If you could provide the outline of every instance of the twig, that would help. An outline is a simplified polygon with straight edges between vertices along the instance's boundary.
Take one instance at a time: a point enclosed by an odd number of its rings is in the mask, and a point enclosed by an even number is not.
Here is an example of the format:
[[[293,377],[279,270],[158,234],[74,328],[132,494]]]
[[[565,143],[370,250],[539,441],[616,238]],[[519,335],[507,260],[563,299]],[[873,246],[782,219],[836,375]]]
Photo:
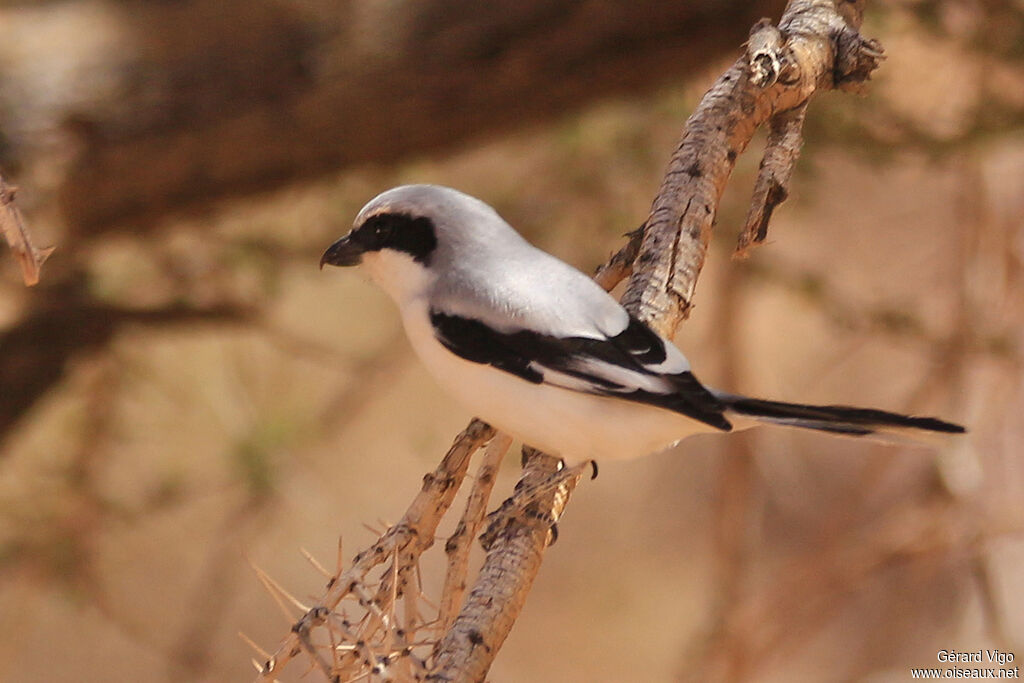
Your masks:
[[[271,681],[282,666],[301,652],[300,634],[310,632],[314,627],[324,624],[343,598],[364,585],[371,570],[402,550],[410,550],[419,555],[433,544],[438,523],[447,511],[466,473],[471,455],[494,435],[494,430],[482,421],[474,420],[456,439],[438,467],[424,477],[423,486],[399,523],[392,527],[370,548],[357,554],[349,568],[339,572],[328,581],[327,589],[316,605],[293,625],[292,632],[277,650],[274,656],[266,661],[257,677],[258,681]],[[343,619],[342,626],[347,628],[347,620]]]
[[[511,518],[492,542],[477,581],[467,597],[465,606],[438,646],[435,660],[427,681],[482,681],[521,610],[543,558],[543,552],[551,537],[551,524],[560,517],[576,484],[576,479],[568,479],[547,498],[539,500],[536,506],[550,516],[534,515]],[[527,448],[527,463],[520,483],[526,487],[542,486],[558,472],[559,460]]]
[[[768,225],[775,207],[787,200],[789,182],[803,142],[802,129],[807,109],[807,102],[791,110],[772,117],[764,155],[761,162],[745,224],[740,234],[735,253],[736,257],[745,257],[754,244],[763,242],[767,235]]]
[[[0,174],[0,230],[21,265],[23,280],[26,286],[32,286],[38,283],[41,266],[53,251],[54,247],[39,248],[34,245],[21,213],[15,202],[17,187],[7,184]]]
[[[645,224],[625,235],[629,238],[626,244],[595,272],[594,280],[605,289],[610,291],[632,273],[633,264],[639,252],[645,232]]]
[[[490,443],[478,468],[475,480],[462,516],[456,529],[446,542],[445,551],[448,556],[448,566],[441,596],[439,623],[442,632],[448,632],[461,606],[465,592],[470,548],[482,522],[500,464],[511,443],[511,438],[500,432]]]

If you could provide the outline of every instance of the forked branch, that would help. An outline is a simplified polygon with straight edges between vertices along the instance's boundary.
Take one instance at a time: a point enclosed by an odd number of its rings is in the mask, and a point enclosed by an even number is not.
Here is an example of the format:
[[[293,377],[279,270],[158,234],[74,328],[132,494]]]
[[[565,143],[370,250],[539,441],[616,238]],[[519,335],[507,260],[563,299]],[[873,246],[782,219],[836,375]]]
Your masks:
[[[711,87],[688,120],[645,225],[645,232],[622,305],[668,337],[689,314],[721,196],[739,154],[745,150],[757,128],[771,122],[772,130],[755,187],[753,200],[738,249],[740,253],[765,238],[771,211],[787,197],[789,180],[800,149],[803,117],[810,98],[819,90],[854,89],[866,81],[883,56],[880,44],[859,36],[863,3],[839,0],[792,0],[777,27],[763,19],[753,27],[747,50]]]

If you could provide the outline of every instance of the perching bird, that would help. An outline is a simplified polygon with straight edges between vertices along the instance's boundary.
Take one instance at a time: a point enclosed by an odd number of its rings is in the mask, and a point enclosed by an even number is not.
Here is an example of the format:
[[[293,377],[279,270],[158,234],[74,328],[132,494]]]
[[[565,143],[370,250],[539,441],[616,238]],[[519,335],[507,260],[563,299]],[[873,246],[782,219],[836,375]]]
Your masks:
[[[590,459],[626,459],[659,451],[695,433],[730,430],[766,422],[856,436],[911,430],[953,433],[966,431],[961,426],[935,418],[907,416],[875,409],[795,404],[744,397],[711,389],[698,382],[682,352],[633,316],[588,276],[528,243],[486,203],[455,190],[434,185],[409,185],[388,190],[370,201],[357,215],[353,230],[332,244],[323,254],[320,265],[351,266],[362,264],[372,280],[397,303],[411,346],[437,381],[482,419],[522,441],[574,465]]]

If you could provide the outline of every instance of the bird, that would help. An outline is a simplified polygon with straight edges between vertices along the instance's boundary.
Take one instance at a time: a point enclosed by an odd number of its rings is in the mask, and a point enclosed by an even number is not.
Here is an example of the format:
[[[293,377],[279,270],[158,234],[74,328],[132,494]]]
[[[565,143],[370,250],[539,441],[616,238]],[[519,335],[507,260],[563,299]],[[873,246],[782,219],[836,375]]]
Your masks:
[[[753,398],[712,389],[699,381],[682,351],[635,316],[587,275],[529,243],[487,203],[451,188],[417,183],[387,190],[369,201],[356,216],[351,231],[332,243],[323,253],[319,266],[360,267],[396,304],[411,347],[438,383],[477,416],[503,432],[570,465],[634,458],[663,450],[694,434],[731,431],[763,423],[810,429],[846,436],[896,436],[907,433],[963,434],[965,427],[944,420],[841,405],[811,405]]]

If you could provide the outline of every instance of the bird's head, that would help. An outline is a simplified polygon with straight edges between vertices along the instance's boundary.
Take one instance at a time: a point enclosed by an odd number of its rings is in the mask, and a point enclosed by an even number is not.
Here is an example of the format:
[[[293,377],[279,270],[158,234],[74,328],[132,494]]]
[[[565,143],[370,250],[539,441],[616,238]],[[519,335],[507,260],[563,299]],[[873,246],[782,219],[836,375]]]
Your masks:
[[[352,230],[329,246],[321,258],[319,266],[330,265],[342,267],[363,265],[372,280],[398,301],[424,293],[442,272],[457,269],[459,263],[474,259],[474,252],[487,251],[486,245],[500,240],[509,233],[519,238],[488,204],[450,188],[432,185],[407,185],[391,189],[373,198],[357,215]]]

